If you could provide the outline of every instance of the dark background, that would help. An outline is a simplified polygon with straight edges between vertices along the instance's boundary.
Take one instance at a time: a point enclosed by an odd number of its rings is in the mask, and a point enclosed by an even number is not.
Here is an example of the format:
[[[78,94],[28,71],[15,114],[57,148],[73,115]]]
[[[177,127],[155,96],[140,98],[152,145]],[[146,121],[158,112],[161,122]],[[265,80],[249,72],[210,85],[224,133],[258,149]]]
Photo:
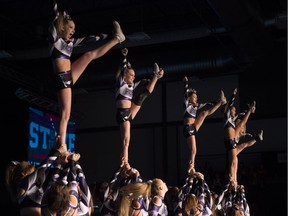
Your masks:
[[[115,72],[121,60],[120,50],[124,47],[129,47],[129,59],[136,70],[137,78],[151,76],[153,61],[165,69],[165,75],[158,83],[152,95],[145,102],[142,109],[133,122],[131,136],[130,163],[139,169],[144,178],[162,177],[169,185],[181,184],[187,161],[187,147],[182,134],[182,77],[187,75],[199,93],[199,101],[216,100],[222,88],[228,98],[235,86],[239,88],[237,103],[239,110],[245,109],[252,100],[256,100],[257,104],[256,114],[251,115],[248,125],[248,131],[257,132],[264,128],[264,141],[244,151],[238,156],[241,164],[239,182],[246,187],[248,201],[251,206],[251,215],[286,215],[287,191],[287,24],[287,2],[282,0],[272,1],[244,1],[236,0],[194,1],[182,0],[171,3],[164,1],[134,1],[64,0],[59,2],[59,8],[66,8],[74,19],[76,24],[76,37],[102,32],[111,33],[113,20],[119,20],[127,39],[123,44],[118,45],[101,58],[92,62],[73,88],[73,111],[71,119],[76,122],[76,151],[82,154],[81,160],[89,183],[105,179],[109,179],[119,162],[120,142],[120,134],[114,118],[115,113],[113,89]],[[28,108],[32,106],[51,113],[57,113],[57,105],[51,78],[51,63],[48,57],[46,37],[52,2],[41,0],[3,0],[0,9],[0,48],[1,52],[0,65],[0,73],[3,121],[3,150],[0,176],[4,176],[4,169],[10,160],[27,160],[28,136]],[[225,161],[224,148],[222,141],[222,114],[218,111],[212,116],[207,118],[197,137],[197,145],[198,149],[196,162],[210,184],[217,173],[222,176]],[[98,46],[93,45],[74,50],[73,60],[86,51]],[[7,196],[3,195],[0,202],[10,208],[11,204]],[[1,183],[1,188],[5,195],[5,186]]]

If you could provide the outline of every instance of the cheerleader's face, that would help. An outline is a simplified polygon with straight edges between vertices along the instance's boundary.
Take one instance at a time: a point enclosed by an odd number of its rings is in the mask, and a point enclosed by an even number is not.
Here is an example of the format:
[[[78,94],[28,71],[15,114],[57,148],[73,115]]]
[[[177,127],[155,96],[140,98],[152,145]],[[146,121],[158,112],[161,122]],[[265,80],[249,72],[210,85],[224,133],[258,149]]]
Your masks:
[[[62,29],[62,33],[61,36],[64,40],[69,41],[71,40],[73,35],[74,35],[75,31],[75,24],[73,20],[67,20],[67,21],[63,27]]]
[[[231,117],[235,117],[236,115],[236,106],[235,108],[234,106],[230,108],[230,115]]]
[[[196,93],[192,93],[189,99],[191,100],[189,101],[193,104],[197,104],[198,100],[198,97]]]
[[[165,182],[161,180],[160,180],[159,184],[161,192],[164,193],[162,195],[164,196],[168,190],[168,188]]]
[[[129,86],[129,84],[133,84],[135,79],[135,71],[132,69],[126,69],[125,76],[124,75],[124,80]]]

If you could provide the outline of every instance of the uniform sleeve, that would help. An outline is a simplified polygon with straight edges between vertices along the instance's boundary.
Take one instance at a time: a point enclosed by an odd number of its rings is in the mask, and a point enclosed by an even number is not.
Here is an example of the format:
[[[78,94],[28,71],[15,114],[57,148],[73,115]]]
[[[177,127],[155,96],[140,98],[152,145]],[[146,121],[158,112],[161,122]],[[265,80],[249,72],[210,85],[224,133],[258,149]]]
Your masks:
[[[106,200],[113,191],[113,187],[118,178],[119,177],[121,168],[119,167],[114,173],[112,178],[111,179],[107,188],[104,194],[104,200]]]
[[[57,40],[58,36],[56,28],[56,20],[58,19],[59,15],[58,7],[56,1],[54,1],[54,6],[52,12],[52,18],[49,29],[48,33],[48,37],[47,38],[48,42],[52,44]]]
[[[180,189],[178,196],[178,211],[181,211],[183,202],[186,196],[190,191],[191,189],[189,181],[190,177],[189,179],[189,175],[187,172],[185,182],[183,186]]]
[[[197,110],[199,110],[205,107],[210,107],[214,105],[216,103],[210,102],[206,102],[208,103],[199,103],[197,107]]]
[[[236,95],[237,94],[232,94],[229,101],[228,105],[228,109],[229,111],[231,107],[234,106]]]
[[[122,85],[124,73],[124,69],[128,67],[132,68],[131,67],[131,65],[129,61],[128,63],[127,57],[128,56],[124,57],[124,58],[119,66],[119,69],[118,70],[115,79],[116,77],[116,82],[115,86],[116,88],[120,88],[121,84]]]
[[[160,215],[159,212],[160,209],[162,204],[161,205],[157,205],[153,200],[155,198],[155,196],[152,200],[149,205],[148,215],[151,216],[156,216]]]
[[[68,183],[68,187],[70,195],[71,196],[73,196],[77,199],[75,200],[79,200],[78,186],[77,179],[76,169],[75,164],[76,162],[72,160],[69,160],[69,164],[70,168],[67,178]],[[75,206],[75,208],[78,204],[78,202]],[[75,205],[73,205],[70,203],[71,206],[73,206]]]
[[[21,182],[18,187],[26,191],[25,193],[26,195],[22,195],[22,200],[27,194],[34,193],[33,190],[34,192],[36,188],[40,189],[43,188],[44,184],[46,181],[46,177],[48,176],[50,168],[53,163],[57,158],[60,153],[59,152],[55,150],[51,150],[46,160],[45,160],[38,166],[34,172],[29,175],[26,176]]]
[[[92,35],[84,37],[79,38],[75,38],[73,42],[74,46],[75,47],[84,45],[97,42],[103,40],[107,38],[107,35],[105,34],[101,34],[97,35]]]
[[[188,98],[189,92],[190,94],[188,81],[184,81],[183,84],[184,82],[184,100],[185,102]]]
[[[79,163],[76,163],[76,171],[79,184],[80,191],[80,195],[81,199],[80,200],[78,212],[80,211],[83,214],[87,213],[89,210],[91,202],[91,192],[88,185],[83,171],[82,168]]]

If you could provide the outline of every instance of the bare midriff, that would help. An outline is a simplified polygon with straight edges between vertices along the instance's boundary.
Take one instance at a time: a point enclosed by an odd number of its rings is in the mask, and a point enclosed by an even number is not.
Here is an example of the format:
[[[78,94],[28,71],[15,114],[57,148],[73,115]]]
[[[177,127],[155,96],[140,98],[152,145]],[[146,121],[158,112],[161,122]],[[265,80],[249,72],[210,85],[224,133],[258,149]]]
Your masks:
[[[123,109],[128,108],[126,109],[131,108],[131,101],[129,100],[117,100],[116,104],[117,108],[125,108]]]
[[[54,59],[53,61],[54,71],[57,72],[63,72],[71,70],[71,63],[70,59],[56,58],[58,59]]]
[[[231,128],[227,128],[225,132],[224,137],[227,139],[234,139],[236,137],[235,130],[236,129],[234,129],[230,127]]]
[[[185,118],[184,120],[184,124],[194,124],[195,120],[195,118]]]

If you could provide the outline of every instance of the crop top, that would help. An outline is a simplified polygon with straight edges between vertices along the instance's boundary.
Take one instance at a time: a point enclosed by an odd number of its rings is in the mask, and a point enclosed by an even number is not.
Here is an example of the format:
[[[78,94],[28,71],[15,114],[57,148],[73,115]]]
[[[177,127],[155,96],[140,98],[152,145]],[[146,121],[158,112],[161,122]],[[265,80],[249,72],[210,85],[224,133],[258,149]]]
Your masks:
[[[194,89],[189,88],[188,83],[184,83],[184,118],[194,118],[194,120],[197,116],[197,111],[202,108],[206,106],[207,105],[212,105],[212,103],[200,103],[196,105],[193,104],[189,102],[189,95],[193,92],[197,93],[196,92],[196,90]]]
[[[130,85],[125,81],[124,80],[124,70],[122,70],[120,75],[116,83],[115,88],[116,88],[115,95],[116,100],[129,100],[131,101],[133,97],[133,92],[135,88],[139,85],[141,81],[139,81]]]
[[[234,94],[233,93],[228,104],[228,108],[226,112],[225,114],[224,112],[224,129],[230,128],[231,127],[235,129],[235,122],[237,118],[237,115],[236,117],[232,117],[230,114],[231,110],[231,107],[234,106],[235,98],[236,95]]]

